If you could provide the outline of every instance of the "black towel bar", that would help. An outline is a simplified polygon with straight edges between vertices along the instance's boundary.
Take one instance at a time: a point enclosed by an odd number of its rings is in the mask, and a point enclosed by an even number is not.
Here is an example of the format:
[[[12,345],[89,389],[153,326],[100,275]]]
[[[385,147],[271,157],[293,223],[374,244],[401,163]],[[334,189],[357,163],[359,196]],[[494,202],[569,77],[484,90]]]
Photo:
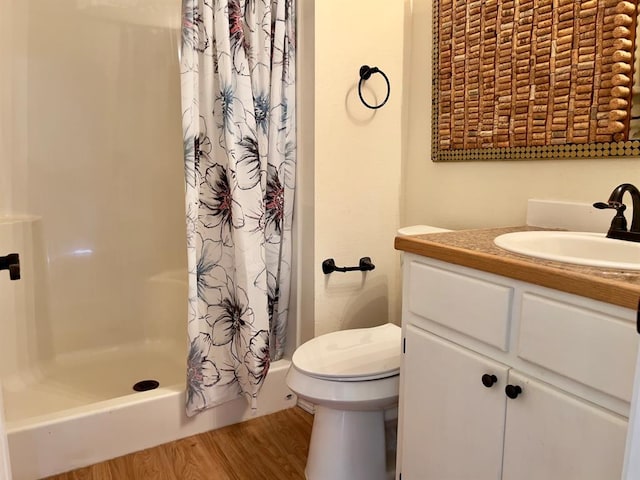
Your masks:
[[[376,268],[372,262],[370,257],[362,257],[359,261],[359,265],[351,267],[337,267],[333,258],[327,259],[322,262],[322,270],[324,274],[329,274],[335,271],[341,272],[358,271],[370,271]]]

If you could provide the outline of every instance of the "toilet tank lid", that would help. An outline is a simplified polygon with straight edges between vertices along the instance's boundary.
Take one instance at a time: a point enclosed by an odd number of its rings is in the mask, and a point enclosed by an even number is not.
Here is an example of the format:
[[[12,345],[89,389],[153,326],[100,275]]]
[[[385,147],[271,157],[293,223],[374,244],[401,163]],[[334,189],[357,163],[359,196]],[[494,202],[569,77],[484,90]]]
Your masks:
[[[310,340],[299,347],[293,354],[292,363],[298,370],[309,375],[327,378],[336,377],[344,379],[362,377],[372,377],[396,371],[400,368],[401,344],[401,328],[391,323],[380,326],[366,328],[337,331],[319,336]]]
[[[452,230],[450,230],[438,227],[427,225],[411,225],[413,226],[408,226],[398,229],[397,234],[405,236],[410,235],[416,235],[434,233],[444,232],[448,232]]]

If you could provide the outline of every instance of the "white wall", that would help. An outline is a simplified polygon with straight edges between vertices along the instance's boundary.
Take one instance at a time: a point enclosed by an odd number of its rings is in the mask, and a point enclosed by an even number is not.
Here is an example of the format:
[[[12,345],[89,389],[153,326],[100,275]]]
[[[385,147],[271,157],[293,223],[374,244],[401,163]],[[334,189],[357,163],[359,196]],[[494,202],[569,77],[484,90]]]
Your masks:
[[[393,240],[399,224],[399,208],[402,143],[401,119],[403,90],[403,40],[404,0],[364,0],[358,1],[322,0],[315,3],[314,145],[314,260],[313,271],[315,282],[314,310],[316,335],[336,330],[377,325],[391,320],[399,323],[398,272],[399,256],[393,249]],[[391,81],[391,96],[386,106],[374,112],[360,103],[357,91],[359,67],[364,64],[380,67]],[[333,257],[339,266],[357,265],[359,257],[370,256],[377,268],[365,276],[358,272],[323,275],[320,266],[324,259]],[[366,84],[370,89],[365,94],[382,99],[386,91],[383,79],[377,74]],[[305,54],[300,53],[301,62],[306,62]],[[370,104],[376,98],[369,96]]]
[[[26,2],[11,0],[0,0],[0,61],[0,217],[12,213],[24,213],[16,211],[24,207],[25,193],[18,187],[25,186],[27,145],[26,138],[27,122],[25,109],[27,92],[27,25]]]
[[[292,354],[296,347],[314,336],[315,324],[314,320],[315,314],[315,259],[314,255],[315,245],[314,215],[315,203],[314,168],[314,155],[315,145],[313,132],[315,128],[315,0],[297,0],[297,7],[297,121],[297,178],[294,220],[294,238],[295,258],[297,267],[294,271],[295,281],[290,304],[296,306],[296,333],[295,342],[287,342],[287,353]],[[290,334],[291,325],[288,331],[288,339],[294,339]]]
[[[541,161],[437,163],[431,162],[431,90],[432,0],[413,0],[412,28],[410,34],[412,49],[405,73],[410,90],[407,103],[408,141],[403,176],[403,222],[407,224],[426,223],[457,229],[525,224],[526,199],[531,198],[554,199],[588,202],[604,201],[617,184],[629,182],[640,186],[640,159],[626,159]]]

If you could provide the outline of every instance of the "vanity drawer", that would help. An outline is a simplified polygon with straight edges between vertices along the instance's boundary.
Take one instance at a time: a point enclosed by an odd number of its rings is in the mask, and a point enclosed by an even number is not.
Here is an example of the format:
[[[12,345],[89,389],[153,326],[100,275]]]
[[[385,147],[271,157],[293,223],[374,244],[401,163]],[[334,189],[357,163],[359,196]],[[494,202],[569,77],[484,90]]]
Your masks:
[[[638,345],[638,336],[633,322],[609,314],[529,292],[522,294],[522,303],[518,350],[519,357],[625,401],[630,402],[632,394],[635,363]]]
[[[414,314],[462,333],[505,351],[508,347],[509,316],[513,295],[513,288],[483,279],[412,261],[409,267],[408,310]]]

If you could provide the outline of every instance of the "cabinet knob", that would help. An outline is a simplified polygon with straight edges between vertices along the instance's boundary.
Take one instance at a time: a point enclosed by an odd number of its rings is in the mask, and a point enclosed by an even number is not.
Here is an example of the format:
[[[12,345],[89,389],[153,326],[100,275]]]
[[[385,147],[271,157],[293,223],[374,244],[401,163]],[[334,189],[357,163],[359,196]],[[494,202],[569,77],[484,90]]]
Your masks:
[[[518,397],[522,392],[522,388],[520,386],[516,385],[507,385],[505,388],[505,392],[506,394],[509,398],[514,399]]]
[[[497,381],[498,380],[496,376],[491,374],[484,374],[482,377],[482,382],[485,387],[490,388],[494,385]]]

